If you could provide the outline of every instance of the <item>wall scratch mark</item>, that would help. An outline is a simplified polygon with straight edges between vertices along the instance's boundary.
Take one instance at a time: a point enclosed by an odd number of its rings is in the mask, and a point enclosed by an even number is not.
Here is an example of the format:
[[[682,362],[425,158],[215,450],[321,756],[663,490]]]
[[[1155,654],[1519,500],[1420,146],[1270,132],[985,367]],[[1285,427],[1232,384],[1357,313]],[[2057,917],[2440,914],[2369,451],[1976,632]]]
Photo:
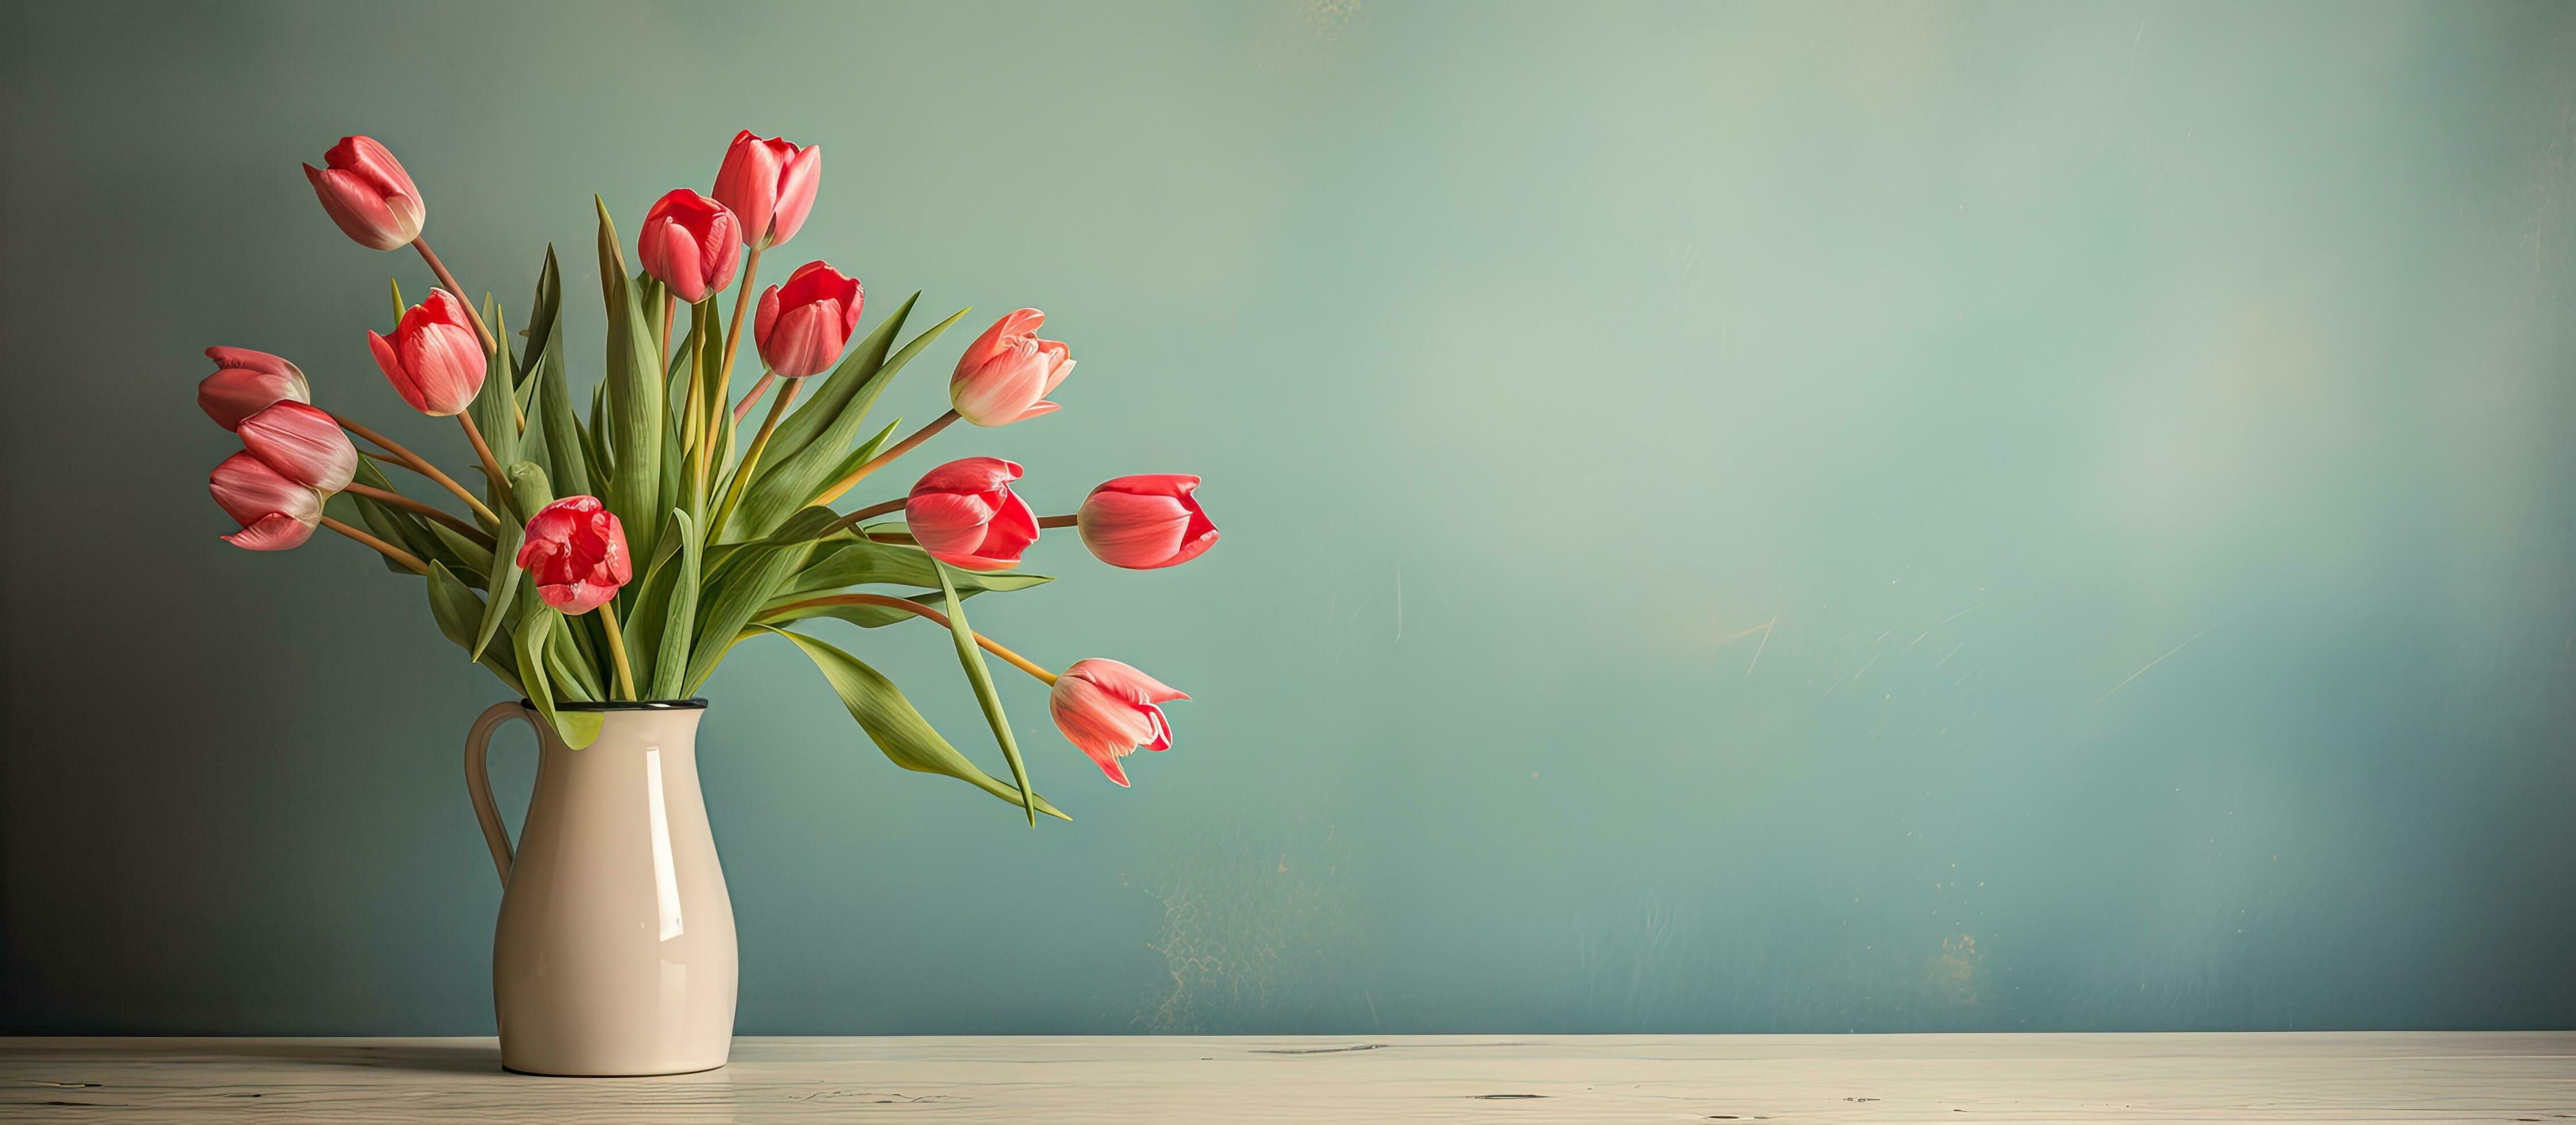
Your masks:
[[[2097,703],[2105,700],[2141,676],[2146,672],[2177,653],[2217,626],[2213,624],[2200,631],[2149,663],[2142,667],[2098,698]]]

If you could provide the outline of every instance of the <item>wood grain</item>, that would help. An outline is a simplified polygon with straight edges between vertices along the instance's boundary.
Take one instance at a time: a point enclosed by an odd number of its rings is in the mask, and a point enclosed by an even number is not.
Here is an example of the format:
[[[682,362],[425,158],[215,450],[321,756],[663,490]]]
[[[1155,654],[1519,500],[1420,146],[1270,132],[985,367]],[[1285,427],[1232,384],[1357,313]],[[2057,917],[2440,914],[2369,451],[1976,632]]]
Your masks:
[[[2576,1033],[2291,1033],[1845,1036],[1409,1036],[1358,1038],[740,1038],[729,1067],[693,1075],[643,1079],[548,1079],[502,1073],[493,1039],[0,1039],[0,1119],[72,1122],[805,1122],[882,1120],[1124,1122],[1281,1121],[2380,1121],[2576,1121]]]

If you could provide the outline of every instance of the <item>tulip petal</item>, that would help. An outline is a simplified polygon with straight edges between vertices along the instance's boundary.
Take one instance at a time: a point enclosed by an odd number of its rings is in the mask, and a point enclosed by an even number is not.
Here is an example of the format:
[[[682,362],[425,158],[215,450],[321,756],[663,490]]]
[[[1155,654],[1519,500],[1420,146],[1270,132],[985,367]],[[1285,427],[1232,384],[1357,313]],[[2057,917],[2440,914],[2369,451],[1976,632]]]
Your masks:
[[[343,490],[352,481],[358,454],[332,415],[304,403],[280,402],[243,421],[238,431],[247,450],[286,478],[328,494]]]
[[[225,541],[246,549],[257,551],[278,551],[292,549],[308,541],[317,524],[300,522],[283,514],[270,514],[240,531],[222,536]]]
[[[776,186],[776,204],[773,212],[771,237],[774,244],[787,242],[801,229],[815,201],[821,173],[821,157],[820,144],[805,147],[785,163]]]

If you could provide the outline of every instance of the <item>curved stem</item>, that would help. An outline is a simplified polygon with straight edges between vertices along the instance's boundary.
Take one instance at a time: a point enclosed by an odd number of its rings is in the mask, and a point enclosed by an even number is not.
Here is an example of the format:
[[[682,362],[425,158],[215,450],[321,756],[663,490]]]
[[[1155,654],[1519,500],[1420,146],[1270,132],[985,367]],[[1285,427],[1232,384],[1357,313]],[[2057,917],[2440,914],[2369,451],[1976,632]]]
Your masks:
[[[867,594],[846,594],[822,597],[791,603],[760,615],[766,617],[790,610],[832,605],[870,605],[910,612],[945,629],[950,627],[949,620],[943,613],[907,599]],[[1060,677],[981,634],[976,632],[975,639],[979,647],[1019,668],[1048,685],[1052,685]]]
[[[1079,514],[1068,514],[1040,517],[1037,521],[1037,525],[1041,528],[1054,528],[1077,527],[1079,523]]]
[[[838,531],[853,527],[865,519],[903,510],[908,500],[899,498],[887,501],[851,512],[823,528],[814,538],[818,539],[825,538]]]
[[[747,414],[749,410],[767,390],[775,378],[775,371],[767,371],[749,392],[732,407],[733,420],[737,426]]]
[[[461,304],[469,321],[476,331],[487,353],[497,352],[499,348],[496,338],[480,317],[473,302],[423,238],[416,238],[411,244],[430,267],[440,282]]]
[[[419,574],[426,576],[429,572],[429,567],[416,556],[373,535],[329,516],[324,516],[319,519],[320,524],[373,548],[394,561]]]
[[[493,488],[507,504],[515,509],[515,501],[507,478],[503,476],[495,458],[479,429],[472,419],[470,412],[461,412],[455,415],[469,439]]]
[[[416,513],[451,527],[488,550],[497,546],[494,537],[468,522],[425,503],[397,493],[359,483],[353,482],[343,487],[344,491]]]
[[[600,604],[598,610],[612,657],[618,685],[625,699],[634,700],[638,698],[621,630],[612,601]]]
[[[742,278],[725,340],[719,379],[716,384],[719,396],[730,391],[730,378],[734,365],[747,312],[753,302],[753,290],[764,247],[754,246],[747,254]],[[715,428],[711,422],[711,438]],[[736,410],[737,420],[742,412]]]
[[[737,506],[781,418],[796,395],[802,379],[788,381],[773,401],[773,406],[740,464],[736,468],[724,501],[708,524],[708,535],[710,543],[720,535]]]
[[[502,524],[497,516],[478,498],[425,459],[367,427],[335,412],[332,417],[347,431],[387,451],[407,467],[439,484],[464,501],[479,518],[497,528]]]
[[[818,504],[828,504],[845,493],[859,481],[884,465],[900,457],[958,420],[960,416],[952,409],[861,466],[831,486],[812,502]]]

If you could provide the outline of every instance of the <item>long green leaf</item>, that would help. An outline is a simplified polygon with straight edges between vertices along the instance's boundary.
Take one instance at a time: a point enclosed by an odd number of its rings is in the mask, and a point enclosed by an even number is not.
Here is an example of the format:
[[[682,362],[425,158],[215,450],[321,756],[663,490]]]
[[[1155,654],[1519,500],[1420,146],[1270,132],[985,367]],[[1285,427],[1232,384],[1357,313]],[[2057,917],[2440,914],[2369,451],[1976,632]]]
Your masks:
[[[544,433],[551,479],[568,495],[593,495],[585,441],[571,406],[569,377],[562,358],[562,333],[552,333],[539,360],[537,405],[534,412]]]
[[[515,641],[524,674],[522,678],[526,696],[569,748],[584,749],[596,739],[604,723],[604,716],[595,712],[562,712],[557,710],[547,672],[544,651],[560,615],[549,608],[537,606],[520,622]]]
[[[1065,820],[1071,819],[1041,797],[1023,792],[986,774],[940,736],[887,678],[851,655],[827,643],[786,630],[759,626],[760,630],[784,637],[801,649],[821,671],[859,725],[891,762],[906,770],[947,775],[968,782],[1006,802]]]
[[[554,246],[549,243],[535,288],[528,323],[523,333],[528,341],[522,350],[518,371],[525,372],[536,371],[557,330],[560,314],[560,276]],[[522,387],[520,408],[531,416],[538,412]]]
[[[754,619],[758,625],[782,625],[799,620],[829,618],[845,621],[863,628],[877,628],[906,621],[919,619],[920,615],[879,605],[859,604],[800,605],[783,596],[772,600],[772,608],[766,608]],[[935,611],[942,596],[936,591],[906,596],[902,599]],[[960,598],[971,598],[984,591],[963,588],[959,593]]]
[[[475,624],[483,615],[483,602],[442,563],[433,562],[427,580],[427,591],[434,618],[443,635],[460,647],[472,651],[475,641]],[[526,693],[517,671],[515,638],[505,638],[503,648],[488,651],[478,661],[512,689]]]
[[[1035,814],[1025,765],[982,652],[968,623],[948,566],[942,563],[937,565],[948,620],[961,664],[1010,767],[1031,827],[1035,826]]]
[[[683,688],[696,621],[697,598],[700,592],[701,549],[695,523],[685,512],[674,509],[673,522],[682,529],[682,557],[672,589],[661,613],[660,635],[651,698],[665,699],[678,697]]]
[[[830,419],[828,425],[805,448],[758,475],[742,508],[741,527],[745,537],[765,533],[790,513],[813,502],[817,493],[832,481],[825,475],[843,459],[845,451],[864,425],[866,413],[876,397],[911,359],[967,314],[963,309],[911,340],[874,370]]]
[[[745,546],[715,568],[705,584],[687,672],[679,694],[690,695],[710,675],[732,641],[776,591],[802,565],[814,546],[810,537],[837,516],[828,509],[815,506],[796,514],[773,540]]]
[[[507,341],[507,324],[492,302],[486,301],[484,310],[487,324],[491,325],[497,341],[497,350],[488,355],[485,381],[467,410],[493,455],[495,463],[503,471],[522,459],[515,393],[516,375]],[[496,511],[504,510],[499,498],[506,493],[506,482],[494,482],[491,501]]]
[[[874,584],[934,588],[940,584],[940,575],[933,557],[916,545],[865,539],[841,540],[825,540],[778,598],[793,599],[814,596],[817,592],[850,586]],[[970,592],[985,590],[1009,592],[1053,581],[1051,576],[1032,573],[952,571],[958,589]]]
[[[608,433],[599,437],[615,459],[607,503],[625,526],[631,540],[654,541],[658,536],[662,515],[660,478],[665,463],[661,446],[665,428],[661,366],[654,358],[652,341],[636,290],[625,275],[615,229],[603,202],[597,199],[603,291],[608,313],[606,386]]]
[[[532,462],[513,463],[508,471],[513,501],[520,509],[508,516],[496,535],[496,546],[489,559],[485,589],[491,595],[469,653],[478,660],[512,612],[522,573],[516,558],[524,541],[524,523],[553,498],[544,471]]]
[[[779,425],[764,456],[782,461],[804,450],[835,420],[884,364],[921,293],[917,291],[894,308],[833,370],[818,380],[808,380],[814,388],[811,398]]]

